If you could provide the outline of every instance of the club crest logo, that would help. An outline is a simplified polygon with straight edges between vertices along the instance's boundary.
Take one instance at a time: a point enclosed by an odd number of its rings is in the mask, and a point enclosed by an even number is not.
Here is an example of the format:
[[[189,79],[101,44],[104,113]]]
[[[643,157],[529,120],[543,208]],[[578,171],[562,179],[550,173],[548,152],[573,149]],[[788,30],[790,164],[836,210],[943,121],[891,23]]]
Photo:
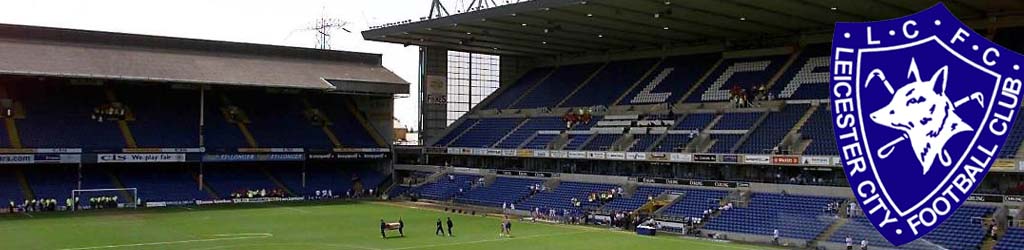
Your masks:
[[[992,42],[963,24],[940,3],[928,9],[906,17],[876,22],[836,24],[830,57],[831,109],[839,154],[852,191],[864,214],[889,241],[897,246],[916,240],[934,229],[953,214],[968,198],[982,180],[996,159],[1012,127],[1020,105],[1024,57]]]

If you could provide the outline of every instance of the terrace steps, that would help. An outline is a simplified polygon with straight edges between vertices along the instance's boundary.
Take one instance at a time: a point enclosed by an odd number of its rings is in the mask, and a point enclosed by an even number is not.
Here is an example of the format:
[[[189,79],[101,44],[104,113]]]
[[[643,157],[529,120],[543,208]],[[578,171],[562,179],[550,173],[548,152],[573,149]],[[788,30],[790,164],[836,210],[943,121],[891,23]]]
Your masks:
[[[522,119],[514,128],[509,131],[503,136],[493,144],[488,146],[489,147],[497,147],[497,146],[502,144],[503,140],[504,141],[510,136],[515,133],[522,127],[530,121],[532,119],[526,118],[528,119]],[[526,141],[519,143],[521,144],[516,147],[517,148],[522,145]]]
[[[772,89],[778,80],[787,72],[789,67],[800,57],[802,50],[799,49],[794,52],[790,54],[790,56],[780,69],[770,78],[766,85],[766,88]]]
[[[448,143],[448,144],[442,146],[447,146],[452,143],[456,141],[469,131],[473,130],[474,128],[482,119],[480,120],[475,120],[475,122],[465,129],[465,130],[457,132],[458,134],[451,139]],[[452,124],[455,125],[457,124]]]
[[[284,191],[290,196],[298,196],[292,191],[294,190],[289,189],[283,182],[271,173],[268,169],[264,168],[260,168],[260,171],[273,183],[275,187],[279,188]]]
[[[753,133],[768,117],[771,113],[766,112],[761,115],[758,119],[748,130],[748,132],[741,136],[739,140],[730,148],[730,153],[737,152],[742,145],[746,143],[746,142]]]
[[[359,110],[351,99],[346,98],[344,102],[343,102],[345,107],[359,123],[368,133],[374,140],[378,146],[388,145],[388,142],[382,137],[377,129],[370,125],[366,117],[364,117],[365,113]]]
[[[558,71],[560,67],[555,67],[537,81],[535,82],[526,90],[518,97],[507,106],[509,107],[513,107],[532,92],[535,88],[545,81],[557,71]]]
[[[848,222],[848,219],[844,216],[839,216],[839,218],[833,223],[824,231],[816,237],[816,240],[820,242],[826,242],[830,239],[832,235]],[[843,208],[839,210],[844,210]]]
[[[696,138],[690,141],[686,147],[688,149],[692,152],[706,152],[714,143],[714,141],[709,141],[710,137],[705,131],[711,130],[713,128],[719,123],[724,115],[722,114],[718,114],[703,128],[701,130]]]
[[[15,118],[5,118],[4,120],[5,122],[6,132],[8,135],[9,141],[12,148],[22,148],[23,146],[21,142],[16,123]]]
[[[131,148],[138,148],[137,143],[125,118],[120,120],[117,120],[117,125],[120,132],[125,142],[126,147]],[[120,103],[115,93],[112,88],[106,88],[104,91],[105,96],[110,103]],[[131,117],[130,111],[126,115],[126,117]]]
[[[331,123],[328,118],[318,114],[321,113],[314,113],[317,109],[313,107],[309,100],[305,98],[301,98],[300,101],[307,112],[310,112],[310,114],[318,116],[323,122],[321,126],[320,126],[325,135],[335,148],[339,148],[343,147],[340,141],[335,133],[331,129],[330,125]]]
[[[820,106],[819,104],[815,104],[810,106],[807,110],[791,129],[787,133],[782,142],[779,143],[779,148],[783,148],[787,143],[794,146],[799,146],[802,141],[799,137],[800,131],[807,122],[813,115],[817,111]],[[802,150],[798,152],[791,150],[795,153],[802,153]]]
[[[111,172],[107,171],[105,173],[107,174],[111,181],[111,182],[114,186],[114,187],[122,189],[120,192],[121,197],[126,197],[125,199],[130,202],[134,202],[139,198],[134,196],[133,196],[125,190],[123,190],[124,188],[128,188],[123,183],[118,176]]]
[[[24,173],[21,169],[16,169],[15,168],[14,173],[18,181],[19,186],[21,187],[22,193],[25,199],[34,199],[34,193]]]
[[[197,183],[197,185],[213,199],[220,199],[220,198],[216,191],[211,188],[208,184],[203,181],[203,177],[201,174],[193,172],[192,175],[194,179]]]

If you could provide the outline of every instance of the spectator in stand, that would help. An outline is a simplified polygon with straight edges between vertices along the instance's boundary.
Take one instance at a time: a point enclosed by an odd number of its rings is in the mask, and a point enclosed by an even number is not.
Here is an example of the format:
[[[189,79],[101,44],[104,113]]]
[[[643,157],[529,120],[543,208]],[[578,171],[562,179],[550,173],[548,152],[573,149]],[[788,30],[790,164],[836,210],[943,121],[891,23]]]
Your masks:
[[[862,239],[862,241],[860,243],[860,249],[863,250],[867,250],[868,248],[868,243],[867,239]]]
[[[774,245],[779,245],[779,231],[778,229],[774,229],[773,232],[773,241],[772,241]]]
[[[845,238],[846,248],[848,250],[852,250],[853,248],[853,240],[849,235]]]

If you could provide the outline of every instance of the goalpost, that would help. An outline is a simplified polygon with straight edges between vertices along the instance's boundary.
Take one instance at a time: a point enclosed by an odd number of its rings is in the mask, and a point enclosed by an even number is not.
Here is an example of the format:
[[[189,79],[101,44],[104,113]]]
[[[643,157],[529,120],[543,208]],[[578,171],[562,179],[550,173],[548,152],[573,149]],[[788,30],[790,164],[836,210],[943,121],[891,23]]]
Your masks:
[[[94,207],[98,204],[89,204],[89,198],[96,197],[116,197],[117,207],[132,208],[137,208],[137,188],[111,188],[109,189],[74,189],[71,193],[71,200],[78,205],[73,204],[70,209],[75,210],[82,209],[79,207]],[[57,201],[61,203],[66,201]]]

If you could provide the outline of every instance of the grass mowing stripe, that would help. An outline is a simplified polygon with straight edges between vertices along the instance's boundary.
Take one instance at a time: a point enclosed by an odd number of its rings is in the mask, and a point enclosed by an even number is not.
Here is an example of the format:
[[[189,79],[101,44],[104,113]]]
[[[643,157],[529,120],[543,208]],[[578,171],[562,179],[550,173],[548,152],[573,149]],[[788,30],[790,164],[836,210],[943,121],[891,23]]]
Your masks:
[[[62,250],[83,250],[106,249],[132,247],[154,246],[163,245],[181,244],[201,242],[224,241],[251,239],[259,239],[273,237],[273,234],[267,233],[246,233],[244,234],[219,234],[213,236],[218,238],[203,239],[172,241],[142,243],[115,245],[95,246],[87,247],[69,248],[59,249]]]

